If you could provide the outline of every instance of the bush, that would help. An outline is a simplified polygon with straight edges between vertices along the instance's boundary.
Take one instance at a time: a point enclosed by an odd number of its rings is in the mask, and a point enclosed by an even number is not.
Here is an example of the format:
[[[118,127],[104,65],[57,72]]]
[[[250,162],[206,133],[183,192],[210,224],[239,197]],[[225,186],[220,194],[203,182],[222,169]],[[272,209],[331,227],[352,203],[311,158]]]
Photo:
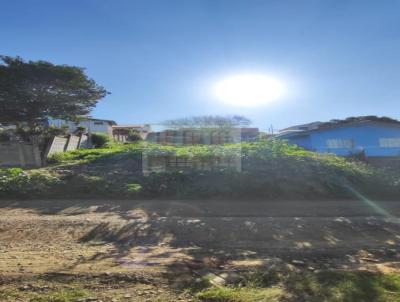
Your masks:
[[[60,127],[52,126],[48,127],[50,128],[44,129],[41,133],[42,135],[50,137],[57,136],[67,135],[68,133],[68,126],[64,125]]]
[[[4,169],[0,170],[0,195],[5,197],[10,196],[20,197],[43,196],[51,195],[54,191],[54,188],[62,183],[61,178],[56,174],[43,169],[32,170],[26,171],[20,168],[12,168],[8,169]]]
[[[75,134],[80,135],[87,132],[87,131],[86,127],[82,126],[77,126],[75,131],[74,132]]]
[[[141,135],[140,135],[139,131],[135,130],[131,130],[128,135],[127,137],[127,141],[131,142],[135,142],[143,140]]]
[[[111,140],[109,136],[107,134],[101,133],[93,133],[90,135],[91,141],[91,142],[94,148],[101,148],[105,147],[109,144]]]

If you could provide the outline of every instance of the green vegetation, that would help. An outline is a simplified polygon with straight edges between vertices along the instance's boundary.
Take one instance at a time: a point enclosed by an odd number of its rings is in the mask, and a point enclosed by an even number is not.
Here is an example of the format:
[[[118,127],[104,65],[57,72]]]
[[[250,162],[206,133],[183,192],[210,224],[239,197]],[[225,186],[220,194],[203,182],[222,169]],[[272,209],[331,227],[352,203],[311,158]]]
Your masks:
[[[21,57],[0,56],[0,120],[3,125],[15,125],[17,129],[27,132],[40,128],[43,123],[48,117],[70,120],[76,120],[81,116],[87,115],[95,106],[99,100],[105,97],[109,93],[101,86],[100,86],[86,75],[83,68],[65,65],[56,65],[42,60],[36,61],[24,61]]]
[[[396,302],[400,300],[400,275],[396,273],[385,274],[381,273],[364,271],[332,271],[310,272],[301,271],[284,273],[275,279],[275,275],[271,278],[268,272],[259,272],[242,273],[241,278],[235,284],[221,285],[213,285],[208,282],[204,282],[202,287],[195,286],[192,290],[186,290],[187,296],[194,297],[194,301],[217,302],[340,302]],[[108,301],[122,294],[108,290],[104,292],[104,285],[99,287],[95,284],[88,285],[85,280],[77,280],[76,286],[59,287],[43,291],[21,290],[18,284],[14,286],[9,284],[4,288],[0,288],[0,301],[58,302],[97,301]],[[117,301],[131,301],[129,298],[124,298]],[[90,292],[81,288],[91,288]],[[161,297],[158,301],[164,301]]]
[[[127,138],[127,141],[131,142],[135,142],[143,140],[143,139],[139,131],[135,130],[130,130]]]
[[[278,302],[280,297],[282,296],[282,290],[278,288],[265,289],[255,288],[244,288],[222,287],[213,287],[201,292],[196,296],[201,300],[205,301],[226,302],[254,302],[259,301]]]
[[[89,297],[88,293],[86,291],[80,290],[61,290],[61,291],[45,294],[41,294],[36,296],[38,297],[31,298],[29,302],[68,302],[85,301],[84,297],[85,298]]]
[[[12,288],[12,286],[8,286],[8,288],[0,289],[0,301],[18,301],[41,302],[67,302],[86,301],[86,298],[90,298],[89,292],[79,289],[62,289],[42,292],[38,291],[37,292],[31,291],[26,290],[22,291],[16,288]]]
[[[92,133],[90,136],[91,140],[91,144],[92,142],[94,148],[103,148],[107,146],[110,142],[111,140],[109,136],[107,134],[103,133]]]
[[[398,176],[375,169],[363,163],[329,154],[318,154],[278,141],[259,141],[261,142],[220,145],[166,146],[141,142],[126,144],[112,144],[106,143],[104,148],[92,149],[82,149],[53,155],[49,160],[50,166],[40,169],[27,170],[15,169],[4,169],[0,171],[0,196],[7,197],[35,196],[40,197],[87,197],[100,196],[150,198],[214,198],[297,199],[352,198],[355,190],[372,198],[396,198],[400,196]],[[170,159],[174,161],[185,161],[191,164],[184,167],[177,165],[168,167]],[[153,161],[166,165],[166,169],[152,169]],[[147,169],[141,164],[147,160]]]
[[[196,295],[201,301],[216,302],[222,301],[233,302],[262,301],[297,301],[318,302],[322,301],[327,302],[353,302],[357,301],[370,302],[390,302],[399,301],[400,297],[400,275],[396,274],[384,274],[368,272],[339,272],[326,271],[318,273],[303,272],[297,273],[290,273],[286,275],[281,275],[278,279],[274,274],[274,282],[271,283],[270,274],[254,273],[242,279],[239,284],[228,286],[211,286],[198,292]]]

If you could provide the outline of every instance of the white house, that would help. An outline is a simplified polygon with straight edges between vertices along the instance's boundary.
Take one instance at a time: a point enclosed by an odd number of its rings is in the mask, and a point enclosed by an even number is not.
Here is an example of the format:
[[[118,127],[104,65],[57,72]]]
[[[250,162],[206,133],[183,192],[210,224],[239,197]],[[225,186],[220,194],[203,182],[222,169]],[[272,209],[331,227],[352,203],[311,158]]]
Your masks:
[[[72,133],[76,131],[78,127],[84,127],[88,133],[104,133],[112,136],[112,126],[117,124],[115,121],[111,120],[97,119],[88,117],[84,118],[77,122],[63,120],[61,119],[48,119],[48,125],[57,127],[68,126],[68,133]]]
[[[112,127],[114,140],[118,142],[124,142],[128,139],[129,134],[132,130],[136,131],[140,134],[143,139],[146,139],[147,135],[151,132],[151,126],[148,124],[138,124],[136,125],[113,125]]]

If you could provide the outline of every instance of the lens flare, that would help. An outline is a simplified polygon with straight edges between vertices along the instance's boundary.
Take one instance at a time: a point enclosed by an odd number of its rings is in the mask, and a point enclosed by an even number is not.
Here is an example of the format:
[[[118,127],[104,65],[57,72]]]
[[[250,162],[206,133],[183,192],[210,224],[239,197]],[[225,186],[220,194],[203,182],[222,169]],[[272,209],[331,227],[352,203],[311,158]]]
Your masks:
[[[218,100],[229,105],[251,107],[265,105],[277,100],[285,93],[285,88],[282,82],[274,78],[261,74],[245,74],[241,75],[238,75],[227,78],[217,83],[214,88],[214,94]]]

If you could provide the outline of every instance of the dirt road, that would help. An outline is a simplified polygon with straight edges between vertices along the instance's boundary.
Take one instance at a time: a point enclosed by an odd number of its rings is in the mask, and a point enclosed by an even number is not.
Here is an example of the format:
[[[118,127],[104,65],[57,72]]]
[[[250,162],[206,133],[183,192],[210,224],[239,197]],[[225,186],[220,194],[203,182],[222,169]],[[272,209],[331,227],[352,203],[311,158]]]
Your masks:
[[[253,201],[243,202],[221,201],[116,201],[37,200],[33,201],[0,201],[0,276],[5,287],[17,284],[41,284],[51,276],[57,275],[60,281],[51,286],[64,286],[65,279],[88,276],[97,284],[104,284],[116,278],[122,282],[120,287],[107,287],[103,292],[112,291],[116,301],[145,301],[139,293],[143,291],[149,301],[170,301],[193,299],[185,294],[172,290],[197,275],[212,271],[237,270],[267,265],[271,259],[279,259],[283,262],[312,269],[340,268],[345,269],[359,268],[386,271],[397,271],[399,266],[400,217],[400,202],[394,201],[379,202],[365,201],[303,201],[271,202]],[[124,287],[129,278],[136,280],[134,287]],[[109,301],[105,294],[104,301]]]

